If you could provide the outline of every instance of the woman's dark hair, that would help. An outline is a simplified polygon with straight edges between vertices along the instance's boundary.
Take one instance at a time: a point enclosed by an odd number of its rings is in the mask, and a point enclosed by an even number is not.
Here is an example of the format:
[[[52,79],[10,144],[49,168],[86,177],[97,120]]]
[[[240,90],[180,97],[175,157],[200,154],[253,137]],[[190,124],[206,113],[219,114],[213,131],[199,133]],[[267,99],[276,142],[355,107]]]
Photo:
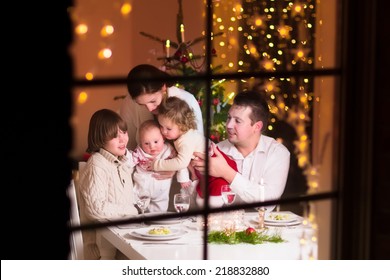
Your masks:
[[[262,131],[266,130],[268,125],[269,117],[270,116],[268,104],[263,95],[259,92],[252,90],[246,90],[248,91],[243,91],[237,94],[234,99],[233,104],[234,105],[251,108],[252,112],[250,116],[252,122],[252,126],[255,122],[262,121],[263,125]]]
[[[171,76],[167,73],[163,71],[152,65],[146,64],[140,64],[129,71],[127,78],[127,88],[130,96],[134,99],[143,94],[148,93],[154,93],[160,90],[165,85],[170,88],[174,83],[174,81],[170,80]]]
[[[110,140],[118,136],[118,128],[126,133],[127,129],[127,125],[125,121],[121,117],[118,113],[109,109],[102,109],[95,112],[92,116],[90,120],[88,134],[88,146],[86,151],[89,153],[97,152]]]

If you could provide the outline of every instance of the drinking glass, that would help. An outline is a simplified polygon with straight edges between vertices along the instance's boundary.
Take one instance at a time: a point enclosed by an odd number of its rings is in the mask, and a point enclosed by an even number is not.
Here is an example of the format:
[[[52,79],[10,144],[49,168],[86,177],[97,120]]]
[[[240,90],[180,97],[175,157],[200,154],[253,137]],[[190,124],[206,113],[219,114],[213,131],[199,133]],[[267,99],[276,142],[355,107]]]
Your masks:
[[[149,190],[139,187],[135,187],[134,190],[135,197],[135,201],[137,206],[141,211],[141,213],[143,216],[150,203],[151,198]],[[141,222],[140,226],[142,227],[146,226],[144,222]]]
[[[187,212],[189,208],[190,204],[190,195],[183,193],[179,193],[174,195],[174,201],[173,201],[176,212],[181,213]],[[183,220],[181,216],[180,218],[181,226],[182,227]]]
[[[230,187],[230,185],[222,185],[221,188],[221,193],[222,199],[225,205],[231,205],[234,201],[236,196],[235,192],[232,191]]]

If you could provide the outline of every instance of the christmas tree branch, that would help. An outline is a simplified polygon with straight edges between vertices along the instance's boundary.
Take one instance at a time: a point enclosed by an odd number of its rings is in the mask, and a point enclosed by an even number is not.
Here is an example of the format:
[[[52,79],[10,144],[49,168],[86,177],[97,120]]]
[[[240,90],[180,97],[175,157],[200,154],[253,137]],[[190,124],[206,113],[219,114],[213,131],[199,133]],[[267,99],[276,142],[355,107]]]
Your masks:
[[[154,36],[150,34],[144,32],[140,32],[140,34],[146,37],[148,37],[148,38],[163,44],[167,43],[166,42],[166,40],[164,40],[156,36]],[[176,43],[171,41],[170,44],[173,48],[178,48],[179,45]]]
[[[189,47],[197,43],[206,39],[207,38],[206,35],[202,35],[204,36],[201,36],[197,38],[196,38],[188,43],[187,46]],[[223,32],[219,32],[213,35],[213,37],[215,37],[219,36],[223,34]]]

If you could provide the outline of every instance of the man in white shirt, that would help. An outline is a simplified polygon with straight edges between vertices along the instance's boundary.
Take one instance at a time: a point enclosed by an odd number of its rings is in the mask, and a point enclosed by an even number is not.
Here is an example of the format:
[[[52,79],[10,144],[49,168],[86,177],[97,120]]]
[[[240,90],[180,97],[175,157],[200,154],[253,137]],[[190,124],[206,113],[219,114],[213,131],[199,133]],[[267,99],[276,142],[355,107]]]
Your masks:
[[[236,198],[235,203],[251,203],[255,202],[279,199],[284,191],[288,175],[290,160],[290,153],[286,147],[272,138],[262,134],[266,129],[268,124],[269,112],[268,104],[260,93],[255,91],[244,91],[237,94],[231,107],[229,110],[226,125],[227,135],[227,139],[217,144],[222,151],[236,162],[238,171],[231,168],[218,150],[214,148],[215,157],[209,157],[209,176],[222,177],[230,183],[231,188],[236,194]],[[190,163],[203,174],[205,171],[204,154],[199,153],[195,153],[196,158]],[[275,206],[267,206],[265,211],[271,211]]]

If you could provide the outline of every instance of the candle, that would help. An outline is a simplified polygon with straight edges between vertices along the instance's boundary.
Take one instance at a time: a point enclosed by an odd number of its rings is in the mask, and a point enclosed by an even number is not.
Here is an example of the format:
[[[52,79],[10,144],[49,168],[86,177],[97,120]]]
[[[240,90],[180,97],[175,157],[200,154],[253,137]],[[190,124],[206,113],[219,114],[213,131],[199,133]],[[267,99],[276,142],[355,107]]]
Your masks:
[[[184,24],[181,24],[180,27],[181,37],[181,41],[184,42],[185,41],[184,36]]]
[[[166,57],[169,57],[170,55],[170,40],[168,40],[170,39],[166,40]]]
[[[231,92],[228,96],[226,101],[222,104],[222,107],[225,107],[229,101],[230,100],[234,97],[235,93],[233,92]]]
[[[263,202],[265,201],[265,189],[263,177],[262,179],[261,177],[260,186],[261,184],[260,189],[260,201]]]
[[[266,186],[262,185],[260,191],[260,198],[261,202],[264,202],[265,200],[265,187]]]

